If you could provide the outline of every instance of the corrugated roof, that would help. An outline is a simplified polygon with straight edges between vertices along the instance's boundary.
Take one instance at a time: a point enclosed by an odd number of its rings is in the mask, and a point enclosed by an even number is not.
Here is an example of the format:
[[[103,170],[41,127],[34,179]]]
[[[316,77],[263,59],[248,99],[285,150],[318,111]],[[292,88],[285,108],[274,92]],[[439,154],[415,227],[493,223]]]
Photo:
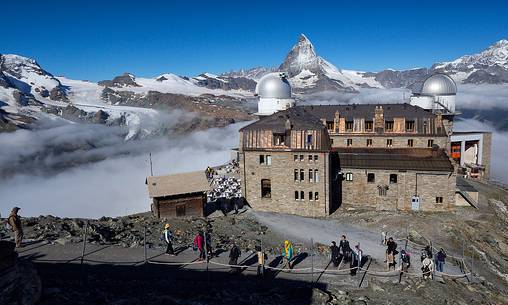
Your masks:
[[[196,172],[191,172],[160,176],[151,176],[147,177],[147,181],[149,196],[151,198],[169,196],[200,192],[204,192],[210,190],[210,185],[207,179],[204,171],[198,171]]]
[[[344,168],[378,169],[399,170],[443,171],[452,172],[454,169],[450,160],[443,150],[423,149],[416,148],[412,149],[395,149],[373,148],[339,148],[333,149],[339,153],[340,166]]]
[[[240,131],[249,130],[272,130],[275,132],[285,132],[286,121],[289,119],[293,130],[320,130],[326,128],[319,118],[315,116],[304,107],[296,106],[283,111],[278,112],[267,117],[263,117],[257,121],[240,129]]]
[[[306,111],[319,118],[326,118],[327,121],[332,121],[337,110],[339,113],[340,117],[346,117],[347,120],[352,120],[358,118],[373,119],[375,115],[375,110],[376,106],[382,106],[385,120],[390,120],[394,118],[402,118],[402,117],[410,119],[431,118],[436,117],[431,112],[419,107],[404,103],[394,103],[392,104],[354,104],[330,105],[296,106],[306,109]]]

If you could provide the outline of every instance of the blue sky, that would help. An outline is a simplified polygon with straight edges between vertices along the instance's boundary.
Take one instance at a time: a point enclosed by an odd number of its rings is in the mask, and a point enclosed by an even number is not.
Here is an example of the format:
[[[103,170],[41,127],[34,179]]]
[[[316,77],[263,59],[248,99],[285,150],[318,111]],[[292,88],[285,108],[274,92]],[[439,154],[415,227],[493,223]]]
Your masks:
[[[191,76],[204,72],[220,73],[228,70],[258,66],[275,66],[280,64],[300,33],[306,33],[320,55],[340,68],[373,71],[389,68],[402,69],[432,65],[436,61],[450,60],[462,55],[478,52],[501,38],[508,38],[508,3],[489,1],[474,2],[460,1],[453,2],[435,1],[279,1],[178,1],[20,1],[8,0],[2,6],[2,30],[0,41],[0,53],[14,53],[34,58],[47,70],[57,75],[64,75],[71,78],[95,80],[107,79],[124,72],[131,72],[138,76],[154,76],[167,72]]]

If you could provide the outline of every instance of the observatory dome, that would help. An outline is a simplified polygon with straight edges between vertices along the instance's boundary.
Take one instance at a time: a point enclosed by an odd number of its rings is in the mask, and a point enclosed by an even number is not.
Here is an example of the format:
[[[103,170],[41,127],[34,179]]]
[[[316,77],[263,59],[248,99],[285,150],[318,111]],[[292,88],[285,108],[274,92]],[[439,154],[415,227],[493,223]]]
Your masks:
[[[452,78],[445,74],[440,73],[432,75],[425,80],[422,86],[421,94],[426,95],[438,96],[439,95],[456,95],[457,91],[456,85]]]
[[[287,79],[286,74],[278,72],[273,72],[275,73],[270,73],[262,77],[259,81],[256,87],[256,92],[260,98],[291,99],[291,87]]]

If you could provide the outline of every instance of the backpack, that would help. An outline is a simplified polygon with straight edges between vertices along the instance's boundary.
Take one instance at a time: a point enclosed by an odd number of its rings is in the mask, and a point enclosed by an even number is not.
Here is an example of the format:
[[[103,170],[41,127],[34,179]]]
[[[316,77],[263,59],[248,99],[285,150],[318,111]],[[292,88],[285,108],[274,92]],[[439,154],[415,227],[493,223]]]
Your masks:
[[[10,220],[12,216],[9,216],[5,222],[5,229],[9,231],[13,231],[13,227],[10,222]]]

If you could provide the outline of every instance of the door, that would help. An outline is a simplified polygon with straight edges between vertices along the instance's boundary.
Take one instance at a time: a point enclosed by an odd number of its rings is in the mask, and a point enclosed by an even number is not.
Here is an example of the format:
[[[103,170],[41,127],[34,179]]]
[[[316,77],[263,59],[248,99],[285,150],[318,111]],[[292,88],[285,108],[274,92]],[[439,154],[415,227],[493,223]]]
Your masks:
[[[185,216],[186,213],[185,208],[185,204],[181,204],[183,205],[177,205],[176,208],[176,216],[178,217]]]
[[[417,210],[415,211],[419,210],[420,204],[420,200],[419,196],[412,196],[411,203],[412,210]]]

